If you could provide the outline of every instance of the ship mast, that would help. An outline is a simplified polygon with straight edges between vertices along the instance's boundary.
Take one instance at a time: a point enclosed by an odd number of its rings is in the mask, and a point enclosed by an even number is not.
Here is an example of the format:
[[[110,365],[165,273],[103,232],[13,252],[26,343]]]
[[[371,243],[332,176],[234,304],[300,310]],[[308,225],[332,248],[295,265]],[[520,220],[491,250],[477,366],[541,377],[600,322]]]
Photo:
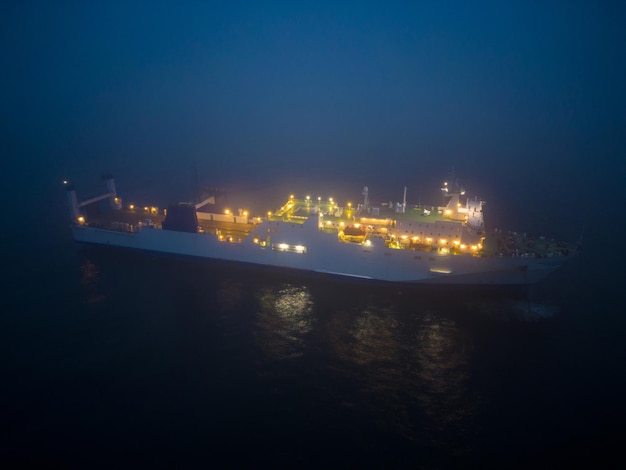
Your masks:
[[[363,209],[367,212],[369,212],[369,205],[368,188],[366,185],[363,189],[362,194],[364,196]]]
[[[404,192],[403,201],[402,212],[405,213],[406,209],[406,200],[407,188],[408,187],[404,186]]]

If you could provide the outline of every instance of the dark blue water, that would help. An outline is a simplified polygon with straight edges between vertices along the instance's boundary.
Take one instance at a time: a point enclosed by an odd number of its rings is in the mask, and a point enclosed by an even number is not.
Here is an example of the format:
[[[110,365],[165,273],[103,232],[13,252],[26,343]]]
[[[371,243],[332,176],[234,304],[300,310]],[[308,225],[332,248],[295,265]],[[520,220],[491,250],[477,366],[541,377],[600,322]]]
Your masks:
[[[618,276],[603,264],[607,258],[586,253],[531,292],[413,289],[334,281],[304,276],[77,246],[70,241],[61,201],[34,225],[8,231],[4,239],[3,291],[1,316],[3,432],[0,451],[2,462],[70,467],[119,466],[186,467],[191,466],[388,467],[437,468],[473,466],[537,467],[578,462],[597,464],[618,454],[625,439],[623,318]]]

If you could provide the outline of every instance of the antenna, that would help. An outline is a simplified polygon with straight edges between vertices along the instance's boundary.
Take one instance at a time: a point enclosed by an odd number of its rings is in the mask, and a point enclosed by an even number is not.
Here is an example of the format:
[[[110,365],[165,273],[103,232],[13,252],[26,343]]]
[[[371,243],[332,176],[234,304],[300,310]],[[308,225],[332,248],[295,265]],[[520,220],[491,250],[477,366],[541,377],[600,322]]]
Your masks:
[[[404,190],[403,205],[402,212],[404,213],[406,210],[406,200],[407,188],[408,187],[404,186]]]
[[[368,212],[369,206],[368,188],[366,185],[363,189],[362,194],[364,197],[364,210]]]

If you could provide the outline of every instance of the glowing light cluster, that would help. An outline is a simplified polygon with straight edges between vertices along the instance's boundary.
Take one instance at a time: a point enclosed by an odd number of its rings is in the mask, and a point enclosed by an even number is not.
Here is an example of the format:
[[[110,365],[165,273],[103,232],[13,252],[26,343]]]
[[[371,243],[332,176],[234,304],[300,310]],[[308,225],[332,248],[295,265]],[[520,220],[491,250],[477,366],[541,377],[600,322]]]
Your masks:
[[[280,243],[276,244],[272,244],[272,250],[281,251],[299,253],[301,254],[306,253],[306,247],[302,245],[290,245],[286,243]]]

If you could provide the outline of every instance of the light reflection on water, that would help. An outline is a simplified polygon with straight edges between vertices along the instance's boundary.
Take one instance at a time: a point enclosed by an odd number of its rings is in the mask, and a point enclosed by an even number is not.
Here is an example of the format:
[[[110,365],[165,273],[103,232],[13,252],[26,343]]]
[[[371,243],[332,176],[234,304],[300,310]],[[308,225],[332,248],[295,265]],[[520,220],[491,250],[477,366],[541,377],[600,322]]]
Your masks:
[[[80,285],[88,308],[107,309],[106,328],[98,327],[103,334],[93,341],[96,357],[125,357],[135,349],[145,351],[145,358],[157,358],[170,369],[142,364],[142,358],[136,359],[138,370],[154,370],[150,380],[186,384],[185,394],[201,396],[218,382],[238,390],[240,401],[263,402],[269,416],[278,416],[277,422],[323,432],[326,421],[345,434],[361,432],[388,435],[415,446],[464,457],[475,442],[473,433],[485,409],[485,393],[476,386],[477,363],[485,360],[484,340],[492,338],[501,323],[527,322],[529,309],[523,301],[476,295],[464,298],[444,294],[421,296],[411,291],[375,290],[312,280],[287,280],[285,276],[263,276],[238,271],[226,272],[194,265],[154,262],[137,259],[125,263],[119,259],[87,258],[81,262]],[[118,335],[118,343],[109,341],[112,333]]]
[[[81,263],[80,270],[81,273],[80,278],[80,283],[85,299],[88,304],[98,304],[104,301],[106,297],[101,290],[100,281],[101,274],[98,265],[88,258],[84,258]]]
[[[473,342],[466,332],[457,327],[456,321],[428,312],[422,316],[422,328],[415,333],[416,341],[413,348],[412,355],[419,366],[418,375],[423,383],[416,395],[426,414],[437,417],[441,425],[459,421],[472,413],[474,405],[472,401],[467,401],[467,389],[466,384],[469,378],[468,366],[473,352]]]
[[[474,400],[468,400],[467,382],[469,378],[469,365],[473,348],[471,338],[452,320],[431,311],[421,312],[405,312],[400,305],[377,306],[370,297],[370,303],[354,311],[343,311],[339,318],[331,319],[329,332],[331,344],[340,362],[335,366],[338,374],[351,377],[359,383],[359,394],[352,399],[357,403],[361,403],[382,428],[401,433],[406,438],[412,440],[437,439],[437,435],[432,435],[433,428],[442,431],[449,425],[463,425],[462,421],[473,413],[475,406]],[[424,424],[429,431],[424,435]]]
[[[259,290],[256,294],[258,301],[257,329],[256,338],[258,344],[268,358],[277,359],[295,358],[303,355],[306,347],[306,340],[313,327],[313,303],[310,292],[306,286],[294,286],[287,284],[276,288],[266,287]]]

